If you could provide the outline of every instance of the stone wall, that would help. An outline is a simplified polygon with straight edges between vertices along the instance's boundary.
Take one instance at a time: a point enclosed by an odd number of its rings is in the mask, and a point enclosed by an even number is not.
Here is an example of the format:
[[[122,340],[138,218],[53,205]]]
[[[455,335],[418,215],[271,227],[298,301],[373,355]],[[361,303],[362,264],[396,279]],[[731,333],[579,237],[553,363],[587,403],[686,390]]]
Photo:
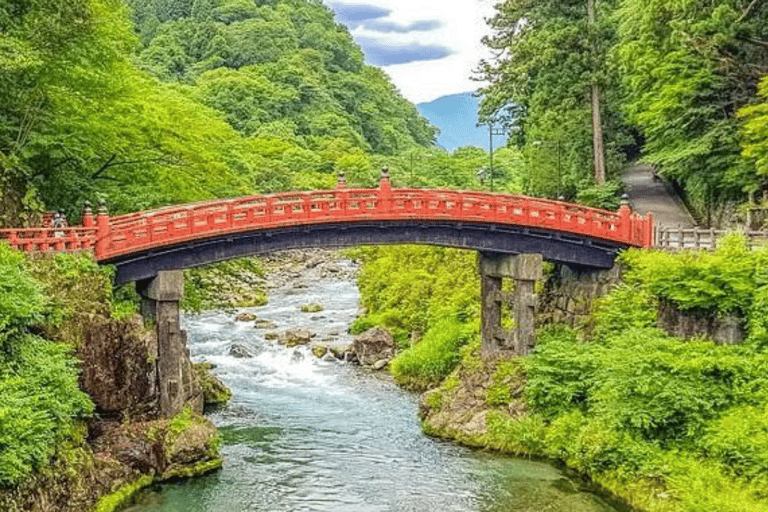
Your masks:
[[[594,300],[605,295],[620,282],[621,270],[618,265],[608,270],[598,270],[574,267],[558,264],[547,277],[543,293],[539,295],[539,301],[537,311],[537,323],[542,326],[551,323],[564,323],[571,326],[582,325],[587,319],[591,313]]]
[[[658,326],[671,335],[684,339],[689,339],[702,336],[719,344],[738,344],[743,342],[745,336],[744,319],[734,316],[718,317],[705,312],[690,311],[684,312],[680,311],[676,305],[664,300],[659,305]]]

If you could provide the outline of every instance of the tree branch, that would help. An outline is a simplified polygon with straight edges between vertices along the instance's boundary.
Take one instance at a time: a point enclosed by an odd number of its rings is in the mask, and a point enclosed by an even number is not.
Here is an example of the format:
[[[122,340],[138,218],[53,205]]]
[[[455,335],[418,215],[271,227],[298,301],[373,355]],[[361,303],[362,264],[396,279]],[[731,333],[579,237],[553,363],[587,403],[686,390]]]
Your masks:
[[[106,162],[94,173],[92,174],[91,179],[96,179],[104,172],[109,168],[116,158],[118,154],[113,154],[112,156],[108,158]]]
[[[736,22],[736,23],[740,23],[744,21],[749,15],[751,11],[758,2],[758,0],[752,0],[752,1],[746,9],[741,16]]]
[[[153,163],[160,162],[164,160],[162,157],[158,158],[145,159],[122,161],[115,161],[117,155],[113,154],[91,177],[91,179],[96,179],[98,178],[107,179],[106,177],[102,176],[108,169],[117,166],[138,164],[145,163]]]
[[[742,36],[736,36],[736,39],[741,40],[739,41],[750,43],[764,48],[768,48],[768,41],[765,41],[757,39],[752,37]]]

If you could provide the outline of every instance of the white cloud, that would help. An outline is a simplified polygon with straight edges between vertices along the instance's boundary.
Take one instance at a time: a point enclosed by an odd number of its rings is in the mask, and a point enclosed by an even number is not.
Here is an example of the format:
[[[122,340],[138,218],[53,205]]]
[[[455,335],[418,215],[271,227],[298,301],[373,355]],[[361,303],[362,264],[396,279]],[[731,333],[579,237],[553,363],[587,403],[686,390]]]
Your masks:
[[[402,47],[412,45],[422,47],[440,47],[450,49],[450,55],[441,59],[417,61],[388,65],[383,67],[403,95],[414,103],[427,102],[442,96],[476,90],[480,85],[471,78],[481,58],[488,56],[488,50],[481,44],[481,38],[490,32],[483,18],[493,15],[493,0],[488,0],[326,0],[328,4],[368,5],[390,11],[387,16],[379,17],[374,21],[418,28],[410,31],[376,31],[376,24],[359,24],[351,29],[352,36],[364,40],[374,40],[381,46]],[[437,20],[440,25],[423,23]],[[422,26],[426,26],[430,30],[417,30]]]

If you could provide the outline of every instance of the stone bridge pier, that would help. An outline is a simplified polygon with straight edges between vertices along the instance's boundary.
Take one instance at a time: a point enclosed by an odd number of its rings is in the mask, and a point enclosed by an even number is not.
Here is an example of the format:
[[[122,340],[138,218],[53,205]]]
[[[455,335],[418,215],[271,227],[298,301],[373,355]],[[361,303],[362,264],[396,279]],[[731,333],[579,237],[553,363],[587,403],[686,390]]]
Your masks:
[[[481,329],[482,343],[481,356],[485,360],[501,355],[527,355],[534,345],[535,339],[535,310],[537,302],[534,286],[536,281],[542,279],[542,269],[543,259],[541,254],[526,254],[512,255],[497,253],[481,252],[478,259],[481,282]],[[502,314],[505,303],[511,305],[514,315],[514,327],[506,330],[502,325]],[[511,293],[503,291],[502,285],[504,277],[514,279],[514,289]]]
[[[186,344],[186,332],[180,328],[180,301],[183,296],[183,272],[179,270],[158,271],[156,277],[135,282],[136,288],[141,298],[141,313],[145,320],[154,323],[156,329],[158,345],[157,362],[160,393],[160,409],[163,417],[172,417],[181,411],[193,392],[193,373]]]

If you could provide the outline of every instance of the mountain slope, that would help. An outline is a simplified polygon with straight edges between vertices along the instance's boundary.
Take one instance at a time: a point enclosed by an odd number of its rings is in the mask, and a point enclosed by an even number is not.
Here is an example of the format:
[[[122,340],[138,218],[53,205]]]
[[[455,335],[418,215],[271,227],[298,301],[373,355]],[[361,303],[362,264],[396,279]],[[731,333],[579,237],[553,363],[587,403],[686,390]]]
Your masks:
[[[480,147],[488,150],[490,145],[490,138],[487,126],[476,126],[477,121],[478,99],[470,92],[442,97],[429,103],[418,104],[417,109],[432,125],[438,127],[441,131],[436,143],[447,150],[452,151],[460,147],[471,146]],[[506,141],[506,136],[494,136],[493,144],[495,148],[502,147]]]

